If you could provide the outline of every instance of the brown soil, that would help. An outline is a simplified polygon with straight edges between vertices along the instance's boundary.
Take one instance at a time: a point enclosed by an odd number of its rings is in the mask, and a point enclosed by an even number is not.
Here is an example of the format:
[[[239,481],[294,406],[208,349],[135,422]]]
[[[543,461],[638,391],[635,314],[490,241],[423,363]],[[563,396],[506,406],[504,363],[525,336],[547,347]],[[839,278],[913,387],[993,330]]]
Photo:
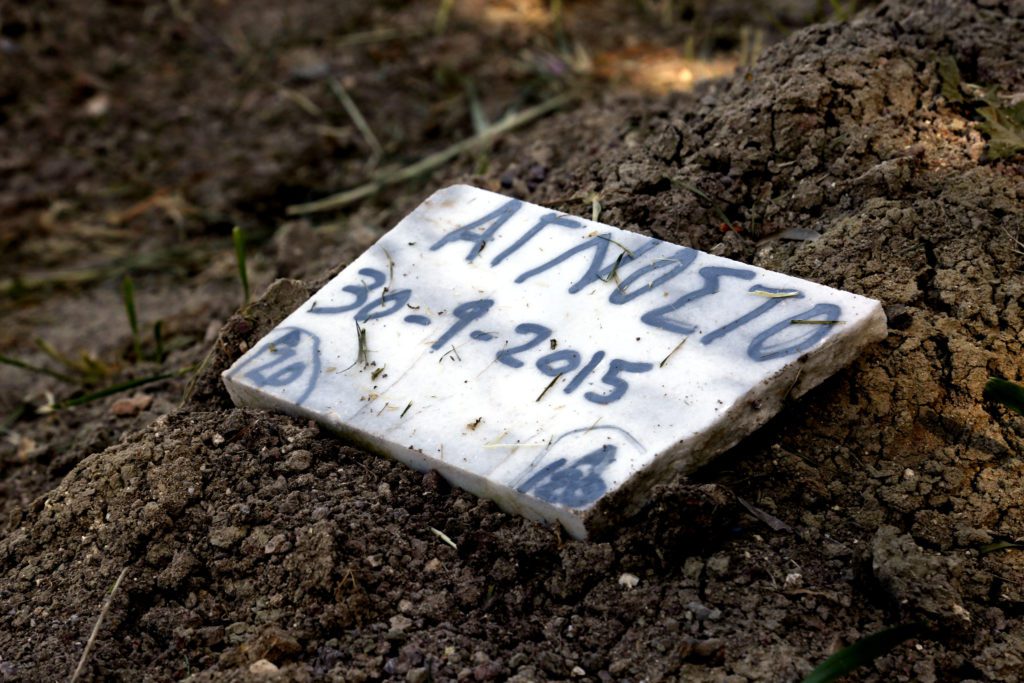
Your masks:
[[[366,175],[364,142],[325,87],[325,74],[356,75],[347,85],[381,135],[388,164],[414,159],[472,132],[458,74],[472,74],[492,118],[512,104],[531,104],[581,76],[537,75],[522,63],[559,53],[551,33],[457,11],[444,35],[350,45],[352,33],[392,25],[409,32],[433,24],[435,3],[346,11],[269,1],[192,6],[35,2],[2,7],[0,200],[5,283],[0,353],[58,367],[32,344],[40,336],[68,355],[89,351],[105,373],[95,386],[205,361],[180,408],[181,377],[44,416],[27,412],[8,424],[0,458],[5,526],[0,535],[0,675],[13,680],[64,680],[73,672],[111,585],[128,568],[89,656],[82,680],[586,680],[794,681],[836,649],[887,626],[920,621],[922,633],[853,675],[861,681],[1024,681],[1024,550],[980,551],[994,540],[1024,538],[1024,419],[980,398],[987,376],[1022,380],[1024,177],[1021,156],[990,160],[974,107],[944,98],[939,60],[954,57],[965,81],[1010,95],[1024,92],[1024,4],[996,0],[886,3],[848,21],[811,26],[770,47],[752,67],[686,94],[626,93],[617,81],[571,108],[435,173],[425,185],[400,185],[315,230],[310,219],[281,224],[284,206],[354,184]],[[606,222],[881,299],[890,318],[890,336],[695,477],[662,487],[636,519],[604,538],[577,543],[392,462],[367,454],[294,418],[231,408],[216,373],[433,188],[463,180],[586,216],[597,192]],[[591,34],[597,54],[613,54],[628,35],[656,36],[664,49],[702,27],[664,22],[625,3],[570,3],[566,34]],[[168,357],[136,363],[117,291],[117,277],[134,272],[148,356],[154,355],[150,326],[163,319]],[[254,236],[253,279],[259,290],[284,275],[259,301],[232,316],[240,295],[226,231],[238,221]],[[0,409],[76,395],[53,379],[3,367]],[[744,19],[703,10],[692,22],[735,29]],[[777,235],[795,226],[819,233],[814,241],[782,241]],[[114,401],[136,394],[153,397],[134,406]],[[720,211],[740,229],[722,233]]]

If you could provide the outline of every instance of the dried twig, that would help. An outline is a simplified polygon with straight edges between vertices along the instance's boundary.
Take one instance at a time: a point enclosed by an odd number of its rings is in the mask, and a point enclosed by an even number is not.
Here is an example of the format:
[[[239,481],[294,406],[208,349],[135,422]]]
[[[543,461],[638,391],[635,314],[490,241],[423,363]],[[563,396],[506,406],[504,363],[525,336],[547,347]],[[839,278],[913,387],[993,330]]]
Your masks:
[[[128,571],[128,567],[124,567],[115,582],[98,616],[80,659],[76,668],[69,680],[70,683],[75,683],[83,671],[92,647],[96,640],[101,627],[119,587]]]

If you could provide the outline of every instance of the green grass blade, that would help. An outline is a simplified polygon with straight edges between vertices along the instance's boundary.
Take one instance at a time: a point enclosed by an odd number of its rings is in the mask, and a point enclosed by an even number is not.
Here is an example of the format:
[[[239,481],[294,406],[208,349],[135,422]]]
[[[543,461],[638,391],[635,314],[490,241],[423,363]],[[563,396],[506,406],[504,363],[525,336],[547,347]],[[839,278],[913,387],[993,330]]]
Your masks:
[[[450,17],[454,4],[454,0],[440,0],[438,7],[435,14],[433,27],[435,35],[439,36],[445,33],[449,22]]]
[[[241,283],[243,288],[244,304],[248,304],[250,297],[250,291],[247,273],[246,256],[246,248],[245,235],[243,229],[239,226],[235,226],[232,231],[232,235]]]
[[[984,555],[993,552],[1010,549],[1020,549],[1024,550],[1024,543],[1013,541],[1003,540],[984,545],[979,548],[979,554]]]
[[[135,362],[142,362],[141,348],[141,344],[138,331],[138,322],[134,297],[134,284],[132,278],[126,274],[122,281],[122,295],[127,315],[131,330]]]
[[[103,389],[57,403],[56,408],[64,408],[77,406],[86,404],[117,393],[140,386],[172,377],[175,373],[160,373],[160,374],[120,383]]]
[[[1024,414],[1024,387],[1016,383],[998,378],[990,377],[984,389],[983,397],[987,400],[999,403],[1020,414]]]
[[[878,657],[887,653],[906,640],[912,637],[920,631],[921,625],[917,623],[911,623],[890,628],[865,637],[831,656],[819,665],[804,679],[803,683],[827,683],[834,681],[861,666],[871,663]]]
[[[59,402],[52,407],[55,409],[60,409],[82,405],[143,385],[186,374],[195,369],[194,365],[174,371],[161,373],[120,383],[74,398]]]
[[[17,359],[2,355],[0,355],[0,364],[5,364],[32,372],[49,376],[70,384],[80,384],[79,380],[64,374],[38,366],[33,365]]]

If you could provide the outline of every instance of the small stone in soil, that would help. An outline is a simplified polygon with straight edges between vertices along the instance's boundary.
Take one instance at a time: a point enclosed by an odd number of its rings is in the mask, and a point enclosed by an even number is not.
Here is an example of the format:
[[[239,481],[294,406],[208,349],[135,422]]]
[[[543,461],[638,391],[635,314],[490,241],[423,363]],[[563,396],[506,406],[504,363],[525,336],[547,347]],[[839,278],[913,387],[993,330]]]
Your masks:
[[[114,401],[110,406],[109,410],[112,415],[123,417],[128,417],[136,415],[140,412],[149,408],[153,401],[153,397],[147,394],[139,393],[129,397],[121,397]]]
[[[260,659],[250,664],[249,669],[250,673],[256,675],[271,675],[279,673],[279,668],[271,662],[265,659]]]

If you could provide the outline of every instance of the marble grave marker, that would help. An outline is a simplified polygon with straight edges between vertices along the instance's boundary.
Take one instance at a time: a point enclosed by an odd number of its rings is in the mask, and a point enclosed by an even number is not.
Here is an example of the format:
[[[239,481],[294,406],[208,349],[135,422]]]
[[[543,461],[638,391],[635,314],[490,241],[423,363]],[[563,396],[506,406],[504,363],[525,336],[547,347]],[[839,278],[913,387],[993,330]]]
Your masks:
[[[879,302],[466,186],[454,186],[436,192],[237,361],[223,376],[235,404],[283,411],[313,419],[360,444],[421,470],[436,469],[454,484],[530,518],[558,522],[578,539],[635,511],[655,485],[680,471],[691,471],[739,441],[775,414],[787,397],[796,398],[854,359],[863,347],[886,336],[886,320]]]

